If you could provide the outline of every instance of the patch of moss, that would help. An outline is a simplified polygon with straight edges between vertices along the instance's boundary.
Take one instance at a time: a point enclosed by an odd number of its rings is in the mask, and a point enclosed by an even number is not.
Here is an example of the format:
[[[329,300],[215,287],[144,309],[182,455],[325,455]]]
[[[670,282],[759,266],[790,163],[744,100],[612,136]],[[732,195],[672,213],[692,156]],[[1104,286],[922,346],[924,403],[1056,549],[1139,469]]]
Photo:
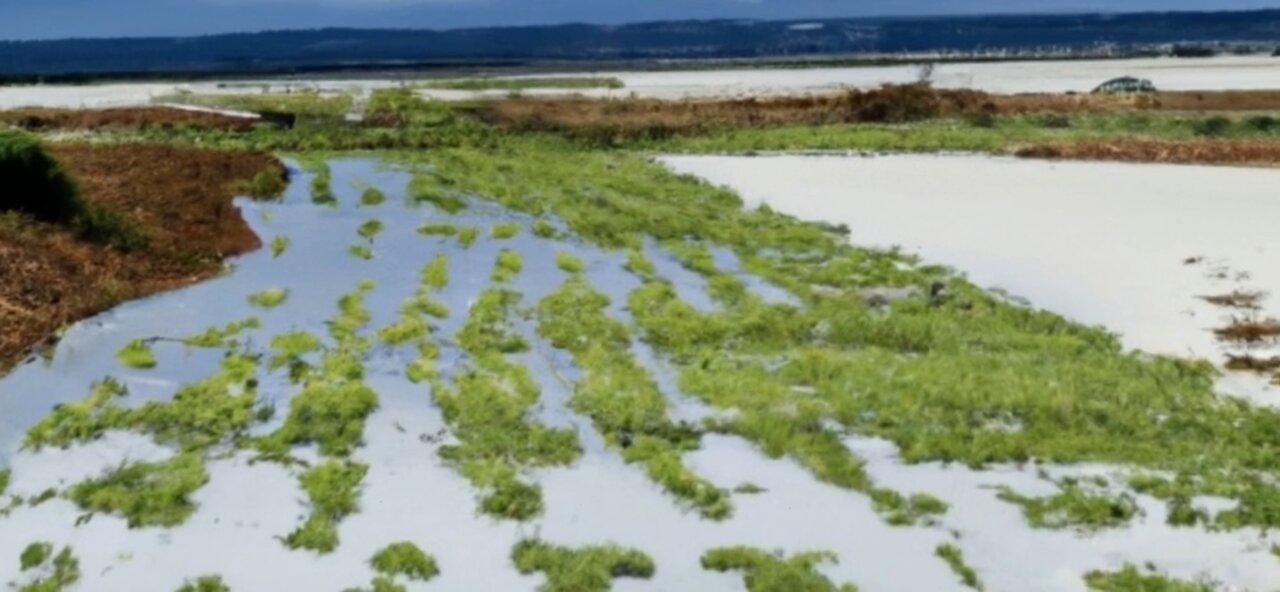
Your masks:
[[[271,251],[274,258],[278,258],[286,252],[291,243],[289,237],[282,235],[276,235],[271,242]]]
[[[448,180],[428,173],[419,173],[414,176],[408,188],[410,199],[418,203],[428,203],[446,213],[451,215],[459,213],[467,208],[467,202],[463,197],[454,193],[450,190]]]
[[[368,244],[353,244],[348,247],[348,254],[358,259],[365,260],[371,260],[374,256],[374,251]]]
[[[652,559],[641,551],[614,546],[597,546],[574,549],[550,544],[542,541],[526,539],[517,543],[512,552],[512,559],[519,571],[525,574],[543,572],[546,576],[546,582],[538,587],[539,592],[606,592],[611,589],[613,580],[621,577],[645,579],[651,578],[656,569]]]
[[[268,369],[273,371],[285,367],[290,368],[290,374],[297,383],[311,367],[302,359],[307,355],[324,349],[324,345],[317,336],[305,331],[295,330],[275,335],[270,342],[270,347],[273,352],[267,363]]]
[[[434,558],[424,552],[416,545],[411,542],[396,542],[376,552],[370,560],[370,564],[374,570],[385,576],[391,577],[402,576],[414,581],[427,581],[437,576],[440,572]]]
[[[517,292],[505,289],[489,289],[482,293],[471,306],[467,320],[456,336],[459,345],[465,350],[479,356],[491,353],[515,353],[527,351],[529,347],[528,342],[510,326],[508,320],[522,296]]]
[[[581,259],[567,252],[557,252],[555,256],[557,265],[561,270],[571,274],[576,274],[580,273],[585,269],[585,265]]]
[[[532,228],[535,236],[546,239],[551,239],[555,238],[559,235],[559,231],[553,223],[544,219],[540,219],[535,221]]]
[[[281,288],[270,288],[266,290],[252,294],[248,297],[248,301],[251,305],[259,308],[270,309],[280,306],[289,297],[289,290]]]
[[[439,253],[424,267],[421,273],[421,282],[423,286],[433,291],[439,291],[447,287],[449,280],[449,263],[447,255],[443,253]]]
[[[474,226],[465,226],[460,228],[458,234],[458,244],[464,249],[469,249],[478,240],[479,234],[479,229]]]
[[[225,584],[220,576],[214,575],[205,575],[197,578],[193,581],[187,580],[176,592],[231,592],[230,587]]]
[[[36,542],[28,545],[22,552],[19,559],[20,567],[20,571],[26,571],[44,564],[53,555],[53,547],[51,543],[45,542]]]
[[[140,462],[123,465],[96,479],[91,479],[72,486],[67,492],[67,497],[88,512],[120,514],[126,518],[131,529],[156,526],[171,527],[183,523],[196,509],[189,497],[209,480],[201,457],[194,453],[182,453],[169,460],[154,463]]]
[[[1132,564],[1126,564],[1121,570],[1112,572],[1094,571],[1085,575],[1085,581],[1091,592],[1214,592],[1215,587],[1209,583],[1180,580],[1155,573],[1144,573]]]
[[[384,224],[380,220],[374,219],[370,219],[360,225],[357,229],[357,233],[360,237],[370,241],[383,232],[384,228]]]
[[[838,587],[816,569],[817,565],[828,562],[837,562],[837,557],[831,552],[808,552],[786,557],[780,552],[771,553],[747,547],[729,547],[709,550],[700,558],[704,569],[721,572],[742,571],[746,588],[750,592],[856,592],[857,588],[852,584],[845,584]]]
[[[11,478],[11,469],[6,468],[4,469],[0,469],[0,495],[6,494]]]
[[[432,236],[449,237],[458,235],[459,230],[455,225],[444,223],[425,223],[417,228],[417,233],[426,236]]]
[[[149,343],[145,340],[135,339],[124,346],[117,354],[117,360],[121,362],[124,366],[135,369],[150,369],[155,367],[157,363],[153,352]]]
[[[337,524],[347,516],[359,510],[358,493],[359,487],[368,469],[366,465],[350,462],[341,462],[330,460],[308,471],[301,476],[300,482],[311,503],[311,514],[301,526],[284,538],[284,544],[291,549],[305,549],[324,554],[332,552],[338,546]]]
[[[186,337],[181,341],[186,345],[191,347],[212,348],[230,348],[236,346],[234,338],[246,331],[260,328],[261,324],[259,319],[255,317],[251,317],[238,321],[232,322],[223,327],[212,327],[202,333]]]
[[[965,562],[962,550],[954,544],[946,543],[938,545],[935,551],[935,555],[945,561],[951,569],[960,579],[965,586],[975,590],[982,591],[984,587],[976,571]]]

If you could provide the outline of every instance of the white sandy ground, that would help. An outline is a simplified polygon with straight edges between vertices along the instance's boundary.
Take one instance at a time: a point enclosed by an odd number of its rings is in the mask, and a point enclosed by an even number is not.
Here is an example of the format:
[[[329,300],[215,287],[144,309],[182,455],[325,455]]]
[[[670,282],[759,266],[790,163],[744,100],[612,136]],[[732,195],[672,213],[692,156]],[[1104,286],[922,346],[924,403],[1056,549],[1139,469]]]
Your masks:
[[[1241,289],[1272,294],[1264,303],[1264,315],[1280,316],[1280,236],[1274,225],[1280,218],[1280,170],[1192,166],[1034,161],[982,156],[874,156],[667,157],[662,160],[675,171],[693,174],[737,190],[750,208],[762,204],[802,219],[847,224],[857,245],[896,247],[962,271],[979,286],[1002,289],[1039,307],[1117,332],[1126,346],[1149,352],[1223,361],[1225,352],[1211,330],[1227,323],[1230,313],[1198,298]],[[1231,374],[1223,378],[1221,389],[1267,405],[1280,405],[1280,390],[1251,374]],[[1274,356],[1274,349],[1254,352]]]
[[[1034,496],[1052,492],[1032,467],[995,466],[985,471],[935,465],[904,466],[888,442],[851,438],[847,441],[876,481],[907,493],[929,492],[953,504],[939,526],[892,529],[875,514],[866,496],[821,483],[791,460],[769,460],[743,439],[711,435],[686,460],[694,470],[725,489],[750,481],[767,489],[762,495],[734,495],[735,515],[724,523],[709,522],[688,511],[604,445],[587,420],[568,409],[569,385],[577,372],[564,354],[537,337],[530,321],[516,324],[534,348],[520,357],[543,389],[535,420],[578,431],[585,453],[574,466],[530,472],[543,489],[547,514],[524,526],[476,516],[476,491],[438,456],[443,421],[425,386],[410,384],[402,374],[410,352],[377,346],[366,359],[368,380],[381,399],[355,458],[371,466],[360,493],[361,512],[341,521],[339,549],[327,556],[286,549],[278,540],[302,522],[308,509],[294,470],[271,463],[250,464],[244,454],[209,461],[210,482],[194,495],[199,510],[180,528],[129,530],[122,518],[101,514],[76,527],[81,511],[61,498],[0,517],[0,585],[30,577],[17,572],[17,555],[34,540],[70,546],[82,562],[82,592],[166,591],[199,574],[220,573],[234,590],[335,590],[369,584],[371,553],[392,541],[411,540],[439,559],[442,575],[412,591],[533,591],[543,576],[518,574],[509,560],[512,544],[529,535],[572,546],[614,542],[648,551],[659,566],[653,580],[618,580],[614,591],[741,591],[741,576],[703,571],[697,558],[710,547],[745,544],[768,549],[832,551],[841,562],[821,568],[835,581],[857,583],[866,592],[965,590],[932,550],[941,542],[956,542],[993,592],[1084,592],[1082,573],[1148,561],[1175,577],[1211,577],[1232,590],[1270,592],[1280,580],[1280,563],[1266,550],[1279,539],[1253,529],[1217,533],[1166,527],[1162,503],[1139,495],[1145,514],[1128,527],[1095,534],[1031,530],[1016,507],[998,500],[994,488],[1004,485]],[[609,312],[626,323],[625,297],[640,281],[622,270],[622,256],[578,242],[547,241],[530,235],[529,220],[480,203],[461,215],[463,224],[514,218],[527,228],[513,241],[482,240],[465,252],[451,241],[418,237],[413,228],[443,214],[404,205],[408,176],[359,159],[333,162],[334,190],[344,205],[334,211],[311,206],[306,192],[311,176],[298,171],[283,204],[242,203],[247,218],[261,236],[288,235],[293,245],[280,259],[262,251],[237,260],[235,272],[190,288],[123,305],[72,327],[50,361],[29,363],[0,379],[0,465],[14,469],[10,493],[28,497],[100,474],[127,460],[160,460],[173,453],[138,435],[118,434],[69,450],[17,451],[22,434],[55,403],[80,400],[101,376],[116,375],[129,386],[132,404],[170,397],[177,386],[210,374],[221,353],[158,343],[156,370],[127,371],[114,360],[115,351],[132,339],[160,335],[182,336],[258,313],[264,326],[249,335],[259,347],[280,332],[300,328],[322,335],[336,298],[367,276],[378,283],[367,303],[377,328],[393,320],[399,301],[415,291],[419,268],[441,250],[449,254],[453,280],[440,297],[454,313],[440,325],[445,373],[453,372],[460,352],[446,340],[458,330],[470,302],[488,285],[487,271],[504,245],[525,253],[525,269],[514,286],[530,305],[564,281],[553,254],[560,249],[584,258],[587,278],[614,301]],[[1056,244],[1044,266],[1016,258],[993,261],[974,253],[1003,233],[984,218],[963,238],[975,248],[937,252],[937,260],[974,262],[975,276],[1030,277],[1055,286],[1054,272],[1085,282],[1052,302],[1071,314],[1108,309],[1109,282],[1104,268],[1091,275],[1063,262],[1111,243],[1067,231],[1077,220],[1108,211],[1115,230],[1142,239],[1147,210],[1095,204],[1118,198],[1094,177],[1134,175],[1172,193],[1168,207],[1197,208],[1195,200],[1175,189],[1210,184],[1224,193],[1195,194],[1214,202],[1242,199],[1234,189],[1264,172],[1214,169],[1112,171],[1111,165],[1074,165],[1066,171],[1049,165],[978,159],[671,159],[671,165],[742,185],[750,200],[768,199],[782,209],[812,203],[816,218],[849,220],[861,241],[900,242],[916,220],[950,237],[975,220],[959,205],[971,196],[1003,196],[990,215],[1010,226],[1020,216],[1038,221],[1026,244]],[[653,373],[680,418],[695,418],[706,411],[679,392],[671,368],[638,342],[634,353]],[[705,283],[652,244],[650,255],[685,297],[706,307]],[[1161,277],[1184,276],[1193,292],[1203,271],[1153,254],[1144,290],[1163,303]],[[360,223],[373,216],[388,224],[372,261],[359,262],[344,255]],[[277,373],[263,375],[258,394],[283,411],[297,389]],[[288,287],[292,294],[280,308],[266,312],[249,309],[243,297],[268,287]],[[359,180],[377,186],[390,198],[378,208],[358,208]],[[1053,467],[1052,474],[1118,474],[1113,467]],[[1048,197],[1093,193],[1093,212]],[[997,188],[979,194],[957,188],[985,178]],[[911,188],[923,190],[931,178],[936,202],[922,204]],[[731,273],[743,274],[730,254],[717,252],[718,263]],[[1272,211],[1250,205],[1256,224],[1276,219]],[[1239,236],[1219,241],[1232,257]],[[1201,505],[1222,508],[1223,500],[1196,500]],[[1076,179],[1094,179],[1094,186],[1072,186]],[[1185,334],[1175,330],[1151,343]],[[1217,210],[1199,206],[1202,219]]]
[[[1119,76],[1132,75],[1151,79],[1159,89],[1172,90],[1280,89],[1280,59],[1255,55],[1211,58],[1059,61],[943,64],[936,67],[932,80],[942,88],[970,88],[1000,93],[1090,91],[1100,83]],[[885,83],[916,82],[920,68],[912,65],[895,66],[798,69],[713,70],[665,72],[599,72],[590,75],[618,77],[626,88],[571,91],[588,97],[649,97],[665,99],[810,94],[834,92],[844,88],[873,88]],[[198,93],[260,93],[266,90],[281,91],[287,88],[362,93],[372,89],[400,85],[399,80],[278,80],[175,83],[136,83],[0,87],[0,109],[27,106],[94,108],[144,105],[159,97],[183,90]],[[422,95],[449,100],[507,96],[505,91],[473,92],[469,91],[423,90]],[[564,90],[537,89],[524,92],[528,95],[564,95]]]

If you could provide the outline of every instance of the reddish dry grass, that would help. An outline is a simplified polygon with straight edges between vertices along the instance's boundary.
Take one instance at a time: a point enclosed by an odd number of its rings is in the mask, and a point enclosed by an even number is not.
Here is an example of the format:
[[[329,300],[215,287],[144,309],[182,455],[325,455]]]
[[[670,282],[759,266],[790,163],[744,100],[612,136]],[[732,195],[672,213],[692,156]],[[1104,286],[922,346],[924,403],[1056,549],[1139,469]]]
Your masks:
[[[1280,338],[1280,322],[1275,319],[1260,319],[1250,317],[1234,319],[1229,325],[1214,330],[1215,335],[1222,341],[1252,345],[1256,345],[1271,342]]]
[[[175,127],[182,125],[202,128],[235,131],[246,131],[252,128],[254,120],[213,113],[162,107],[134,107],[84,110],[72,109],[33,108],[0,111],[0,123],[6,124],[33,131],[68,130],[102,131],[107,130],[138,130]]]
[[[1191,164],[1274,165],[1280,164],[1280,142],[1261,140],[1226,139],[1165,140],[1123,138],[1119,139],[1103,139],[1034,145],[1022,148],[1016,151],[1017,156],[1028,158],[1084,160],[1099,160]]]
[[[124,300],[184,286],[220,272],[224,257],[256,249],[262,244],[230,202],[236,193],[234,184],[250,180],[263,169],[284,172],[280,162],[267,153],[214,151],[156,145],[74,145],[53,147],[51,151],[79,181],[88,200],[122,211],[141,224],[151,241],[148,249],[127,253],[79,240],[65,228],[10,215],[0,216],[0,307],[0,373],[60,327],[93,314]]]

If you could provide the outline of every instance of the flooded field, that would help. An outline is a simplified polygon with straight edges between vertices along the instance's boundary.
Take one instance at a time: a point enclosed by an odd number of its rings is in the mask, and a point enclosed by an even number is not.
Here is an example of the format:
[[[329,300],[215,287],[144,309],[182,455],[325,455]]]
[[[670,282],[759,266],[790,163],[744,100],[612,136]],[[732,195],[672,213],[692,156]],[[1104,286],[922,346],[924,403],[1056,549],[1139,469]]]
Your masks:
[[[894,443],[815,419],[785,443],[758,426],[751,389],[777,395],[763,407],[780,417],[802,413],[831,383],[733,382],[723,394],[710,385],[735,374],[713,372],[725,358],[672,345],[680,333],[651,331],[654,313],[710,324],[721,311],[784,316],[806,306],[796,294],[754,272],[761,265],[726,246],[647,238],[637,247],[609,250],[574,234],[565,219],[519,213],[482,198],[410,200],[420,169],[351,157],[299,169],[281,202],[240,202],[246,218],[270,248],[233,261],[226,275],[191,288],[127,304],[73,326],[48,358],[32,360],[0,379],[0,466],[11,470],[0,515],[0,582],[22,585],[58,573],[48,565],[20,570],[17,558],[37,540],[75,554],[81,590],[172,590],[200,576],[217,574],[233,590],[334,590],[391,584],[428,590],[672,590],[742,590],[744,573],[772,572],[782,582],[809,582],[816,591],[848,582],[865,591],[971,589],[1022,591],[1084,591],[1086,573],[1135,566],[1181,578],[1219,582],[1229,589],[1263,590],[1280,580],[1275,538],[1253,524],[1220,529],[1172,526],[1165,498],[1127,491],[1128,468],[1110,464],[905,463]],[[1208,332],[1222,314],[1198,295],[1280,288],[1268,262],[1280,248],[1266,228],[1276,206],[1264,200],[1277,172],[1024,163],[956,158],[888,157],[874,159],[668,158],[669,165],[739,189],[747,203],[850,227],[854,242],[902,246],[1043,306],[1121,332],[1127,346],[1217,359],[1223,352]],[[1111,499],[1102,525],[1070,522],[1050,508],[1038,529],[1029,524],[1029,509],[1060,490]],[[773,351],[732,341],[743,376],[794,375],[793,360],[822,351]],[[411,543],[432,558],[440,574],[388,570],[372,557],[399,541]],[[1253,503],[1204,495],[1185,501],[1206,517]],[[221,412],[183,416],[182,398],[204,397]],[[557,546],[550,560],[521,540]],[[150,422],[172,413],[183,432]],[[704,435],[692,425],[723,423]]]
[[[1280,89],[1280,58],[1256,56],[1210,58],[1050,61],[943,64],[936,67],[931,78],[938,88],[968,88],[995,93],[1088,92],[1104,81],[1121,76],[1136,76],[1150,79],[1162,91],[1263,90]],[[526,96],[575,94],[592,97],[640,97],[668,99],[789,95],[835,92],[847,88],[874,88],[887,83],[910,83],[919,80],[920,68],[914,65],[840,68],[711,70],[660,72],[597,72],[592,75],[616,78],[624,84],[618,89],[529,89],[522,92]],[[146,105],[156,99],[179,92],[202,94],[230,94],[310,90],[361,95],[374,89],[398,86],[407,83],[398,79],[329,80],[279,79],[180,83],[129,83],[0,87],[0,109],[34,106],[77,108],[96,108]],[[448,100],[469,100],[479,97],[504,98],[509,91],[422,90],[423,96]]]

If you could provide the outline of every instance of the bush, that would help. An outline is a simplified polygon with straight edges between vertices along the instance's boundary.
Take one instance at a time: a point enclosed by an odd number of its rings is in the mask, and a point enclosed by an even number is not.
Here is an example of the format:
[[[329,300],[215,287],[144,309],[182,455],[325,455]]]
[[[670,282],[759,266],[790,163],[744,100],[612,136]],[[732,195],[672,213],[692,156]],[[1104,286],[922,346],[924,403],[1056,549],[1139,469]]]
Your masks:
[[[4,179],[3,189],[0,189],[0,210],[22,212],[42,221],[61,224],[70,224],[86,212],[86,205],[73,181],[35,138],[22,133],[0,132],[0,178]]]
[[[12,132],[0,132],[0,179],[4,180],[0,193],[0,211],[12,211],[28,215],[40,221],[68,226],[82,240],[129,250],[145,248],[148,242],[147,237],[133,221],[117,211],[87,203],[83,198],[75,182],[35,138],[25,134]]]
[[[1263,132],[1269,132],[1280,128],[1280,120],[1272,116],[1268,116],[1264,115],[1251,117],[1246,120],[1246,125],[1255,130]]]
[[[1192,128],[1195,134],[1199,136],[1212,137],[1218,137],[1226,135],[1230,130],[1233,124],[1231,120],[1222,116],[1216,116],[1198,120],[1192,123]]]

